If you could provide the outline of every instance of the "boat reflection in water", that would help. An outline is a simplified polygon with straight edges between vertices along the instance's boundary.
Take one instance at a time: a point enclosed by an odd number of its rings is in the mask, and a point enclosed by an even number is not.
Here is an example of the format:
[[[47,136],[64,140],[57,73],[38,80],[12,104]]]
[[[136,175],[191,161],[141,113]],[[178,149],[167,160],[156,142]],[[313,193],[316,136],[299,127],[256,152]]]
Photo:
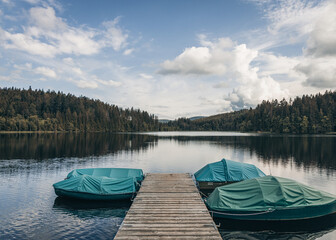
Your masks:
[[[95,217],[104,218],[109,218],[113,217],[123,219],[126,215],[127,212],[131,205],[132,201],[100,201],[80,200],[61,197],[57,197],[54,202],[53,206],[53,210],[57,212],[61,212],[63,214],[72,215],[81,218],[97,218]]]

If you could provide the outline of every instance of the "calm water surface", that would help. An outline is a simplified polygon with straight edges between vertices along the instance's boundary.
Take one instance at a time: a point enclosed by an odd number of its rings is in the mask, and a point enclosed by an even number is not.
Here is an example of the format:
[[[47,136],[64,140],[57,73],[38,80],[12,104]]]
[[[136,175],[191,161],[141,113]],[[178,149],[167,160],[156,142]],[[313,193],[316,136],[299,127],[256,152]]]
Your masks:
[[[260,168],[267,174],[291,178],[321,190],[336,194],[336,136],[291,136],[235,133],[229,132],[182,132],[137,134],[23,134],[0,134],[0,239],[113,239],[131,203],[98,203],[66,201],[55,196],[52,184],[63,179],[72,170],[76,168],[101,167],[124,167],[141,168],[146,172],[184,172],[193,173],[208,163],[218,161],[223,158],[254,164]],[[336,228],[317,232],[291,233],[229,231],[223,227],[220,229],[223,239],[336,239]]]

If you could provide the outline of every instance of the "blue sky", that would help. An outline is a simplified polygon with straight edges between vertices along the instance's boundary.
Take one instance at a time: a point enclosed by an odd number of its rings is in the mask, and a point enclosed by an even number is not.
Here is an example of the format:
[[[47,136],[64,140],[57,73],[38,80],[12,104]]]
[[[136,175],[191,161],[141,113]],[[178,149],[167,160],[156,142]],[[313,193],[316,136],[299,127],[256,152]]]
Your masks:
[[[0,87],[10,87],[48,89],[90,97],[123,107],[133,107],[142,109],[163,118],[189,117],[199,115],[211,115],[254,106],[266,99],[287,99],[302,95],[334,90],[336,86],[336,1],[275,0],[203,1],[192,0],[132,1],[90,1],[78,0],[68,1],[46,0],[0,0]]]

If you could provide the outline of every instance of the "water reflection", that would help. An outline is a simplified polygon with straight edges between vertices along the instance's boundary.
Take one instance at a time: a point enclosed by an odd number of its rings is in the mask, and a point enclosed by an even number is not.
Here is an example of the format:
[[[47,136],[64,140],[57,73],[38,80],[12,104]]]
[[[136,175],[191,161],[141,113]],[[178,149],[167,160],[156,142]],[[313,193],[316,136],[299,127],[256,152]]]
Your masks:
[[[234,239],[245,240],[305,240],[310,239],[308,240],[318,239],[321,237],[325,240],[333,240],[335,236],[332,234],[332,230],[328,230],[324,231],[316,232],[301,233],[303,232],[291,233],[278,233],[270,231],[253,232],[233,231],[220,231],[223,240],[230,240]]]
[[[307,167],[324,169],[331,173],[336,169],[336,136],[316,135],[318,136],[297,136],[283,135],[254,134],[247,136],[197,136],[160,136],[161,139],[166,139],[178,141],[179,144],[187,144],[191,141],[213,143],[223,147],[227,147],[236,149],[249,150],[252,154],[256,154],[261,161],[265,163],[271,162],[275,164],[281,164],[286,165],[293,162],[295,163],[297,167]]]
[[[97,133],[75,134],[77,133],[60,133],[58,134],[0,134],[0,159],[24,159],[45,160],[57,158],[83,158],[91,156],[101,156],[122,151],[132,152],[145,151],[149,149],[157,147],[159,139],[175,141],[180,145],[186,145],[190,142],[209,143],[218,145],[218,147],[248,150],[252,154],[256,154],[260,160],[265,163],[271,162],[275,164],[280,164],[285,165],[293,162],[298,167],[325,169],[329,175],[336,169],[336,136],[286,136],[258,134],[242,134],[231,133],[231,136],[217,134],[208,136],[190,133],[188,136],[185,132],[183,136],[164,134],[119,134]]]
[[[101,156],[111,153],[115,153],[122,150],[131,151],[137,151],[154,147],[157,143],[157,137],[148,135],[124,134],[96,133],[61,133],[21,134],[0,134],[0,159],[32,159],[39,160],[57,158],[63,158],[76,157],[78,158],[90,156]]]
[[[73,215],[80,218],[97,218],[95,217],[104,218],[116,217],[119,218],[124,218],[127,212],[131,205],[131,201],[88,201],[82,200],[70,199],[59,197],[54,200],[53,210],[57,212],[64,212],[62,213]]]
[[[331,193],[336,194],[336,136],[283,136],[258,134],[214,133],[187,133],[181,134],[158,133],[144,134],[113,134],[101,133],[79,134],[72,133],[64,134],[0,134],[0,239],[78,239],[82,238],[91,239],[100,239],[113,238],[117,231],[128,208],[127,204],[119,206],[103,203],[95,204],[69,201],[57,198],[52,188],[52,184],[61,180],[72,170],[76,168],[101,167],[124,167],[141,168],[146,172],[186,172],[193,173],[208,163],[218,161],[223,157],[233,160],[255,164],[266,173],[294,179],[303,183]],[[334,228],[329,232],[318,231],[314,233],[277,234],[269,231],[263,232],[246,232],[240,231],[234,232],[221,228],[223,239],[315,239],[320,236],[335,239],[336,229]]]

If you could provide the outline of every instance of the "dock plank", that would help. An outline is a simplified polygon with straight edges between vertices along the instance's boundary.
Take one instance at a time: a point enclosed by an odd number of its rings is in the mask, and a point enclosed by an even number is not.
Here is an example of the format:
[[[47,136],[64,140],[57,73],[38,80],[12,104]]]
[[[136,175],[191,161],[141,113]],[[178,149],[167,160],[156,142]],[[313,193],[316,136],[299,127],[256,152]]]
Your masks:
[[[146,175],[141,187],[118,232],[115,238],[116,240],[129,239],[222,239],[190,175],[188,174],[155,174],[151,173]]]

